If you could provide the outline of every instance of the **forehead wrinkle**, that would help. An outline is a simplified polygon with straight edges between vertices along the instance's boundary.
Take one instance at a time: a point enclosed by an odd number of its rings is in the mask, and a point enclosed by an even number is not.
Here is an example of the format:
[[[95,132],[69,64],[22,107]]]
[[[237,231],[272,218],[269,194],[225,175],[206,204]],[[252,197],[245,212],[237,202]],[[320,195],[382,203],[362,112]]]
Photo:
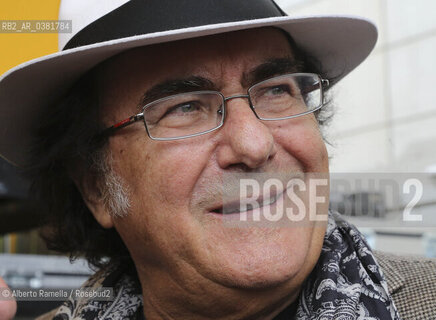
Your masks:
[[[224,83],[221,83],[222,86],[226,85],[226,81],[237,79],[242,88],[246,89],[256,83],[274,76],[288,73],[303,72],[302,67],[293,55],[294,50],[292,45],[284,35],[282,30],[275,30],[271,28],[283,38],[282,44],[278,47],[268,48],[259,51],[260,55],[250,50],[226,50],[221,54],[220,71],[221,78]],[[234,47],[234,39],[226,37],[223,42],[225,42],[225,47]],[[224,79],[223,75],[227,75],[227,79]],[[229,70],[231,70],[229,75]]]
[[[254,67],[250,70],[248,72],[244,72],[241,77],[241,82],[244,87],[248,87],[254,84],[275,76],[291,73],[304,72],[304,66],[298,61],[291,56],[285,56],[283,57],[278,57],[267,59],[263,62]]]
[[[210,90],[215,91],[217,90],[215,84],[207,78],[196,76],[186,76],[188,77],[177,78],[165,80],[156,84],[147,90],[143,94],[138,105],[139,111],[145,105],[150,102],[161,98],[177,94],[188,92],[203,90]]]

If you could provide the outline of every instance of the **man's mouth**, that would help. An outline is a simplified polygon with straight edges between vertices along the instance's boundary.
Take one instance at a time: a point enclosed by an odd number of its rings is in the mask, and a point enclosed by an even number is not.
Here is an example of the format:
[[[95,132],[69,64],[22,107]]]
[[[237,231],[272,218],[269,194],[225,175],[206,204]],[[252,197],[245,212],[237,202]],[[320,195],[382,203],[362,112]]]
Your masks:
[[[222,205],[214,209],[210,210],[210,212],[223,215],[238,214],[245,212],[249,212],[250,211],[268,206],[272,206],[276,203],[278,198],[282,196],[284,191],[265,197],[261,196],[254,200],[250,199],[239,199],[232,201],[227,201]]]

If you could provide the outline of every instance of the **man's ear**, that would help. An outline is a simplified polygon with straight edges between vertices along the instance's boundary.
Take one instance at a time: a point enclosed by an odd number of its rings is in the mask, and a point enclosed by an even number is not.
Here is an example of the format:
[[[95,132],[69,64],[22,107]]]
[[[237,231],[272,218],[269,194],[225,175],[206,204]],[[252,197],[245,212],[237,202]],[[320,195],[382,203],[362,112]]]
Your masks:
[[[102,178],[98,178],[91,174],[81,174],[79,178],[73,178],[74,181],[81,194],[84,201],[89,209],[92,213],[94,217],[101,226],[108,229],[113,227],[114,225],[112,216],[109,211],[106,207],[103,196],[102,190],[103,186],[101,179]]]

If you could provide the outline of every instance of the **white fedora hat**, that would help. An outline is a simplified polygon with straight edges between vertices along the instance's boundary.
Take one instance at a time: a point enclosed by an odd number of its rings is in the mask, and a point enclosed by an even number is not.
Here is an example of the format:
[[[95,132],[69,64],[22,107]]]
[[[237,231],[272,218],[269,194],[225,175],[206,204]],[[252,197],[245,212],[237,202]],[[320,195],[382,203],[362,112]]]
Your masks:
[[[59,20],[72,20],[72,33],[59,33],[59,52],[26,62],[6,72],[0,79],[0,155],[10,162],[20,166],[29,164],[29,147],[42,110],[56,102],[72,85],[78,78],[100,62],[125,50],[136,47],[245,29],[271,26],[280,28],[289,33],[301,50],[318,60],[325,71],[324,78],[339,80],[347,74],[364,60],[374,47],[377,37],[376,27],[369,21],[359,17],[343,16],[316,16],[294,17],[288,16],[271,0],[107,0],[101,1],[91,0],[63,0],[60,7]]]

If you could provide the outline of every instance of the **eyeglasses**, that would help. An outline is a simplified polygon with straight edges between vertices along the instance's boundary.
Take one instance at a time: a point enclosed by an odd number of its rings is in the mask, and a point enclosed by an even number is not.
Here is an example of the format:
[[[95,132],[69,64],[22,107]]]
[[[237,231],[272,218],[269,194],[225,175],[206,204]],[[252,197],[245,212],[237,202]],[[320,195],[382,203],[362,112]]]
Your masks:
[[[321,78],[318,74],[306,73],[296,73],[277,76],[251,86],[248,90],[247,94],[243,94],[224,97],[222,93],[215,91],[197,91],[178,94],[159,99],[145,105],[141,113],[134,115],[107,128],[105,132],[111,134],[115,131],[139,121],[143,120],[148,136],[154,140],[175,140],[199,136],[213,131],[223,126],[226,114],[226,102],[232,99],[241,98],[247,98],[251,109],[259,120],[268,121],[282,120],[294,118],[315,112],[323,106],[323,90],[329,86],[329,81]]]

